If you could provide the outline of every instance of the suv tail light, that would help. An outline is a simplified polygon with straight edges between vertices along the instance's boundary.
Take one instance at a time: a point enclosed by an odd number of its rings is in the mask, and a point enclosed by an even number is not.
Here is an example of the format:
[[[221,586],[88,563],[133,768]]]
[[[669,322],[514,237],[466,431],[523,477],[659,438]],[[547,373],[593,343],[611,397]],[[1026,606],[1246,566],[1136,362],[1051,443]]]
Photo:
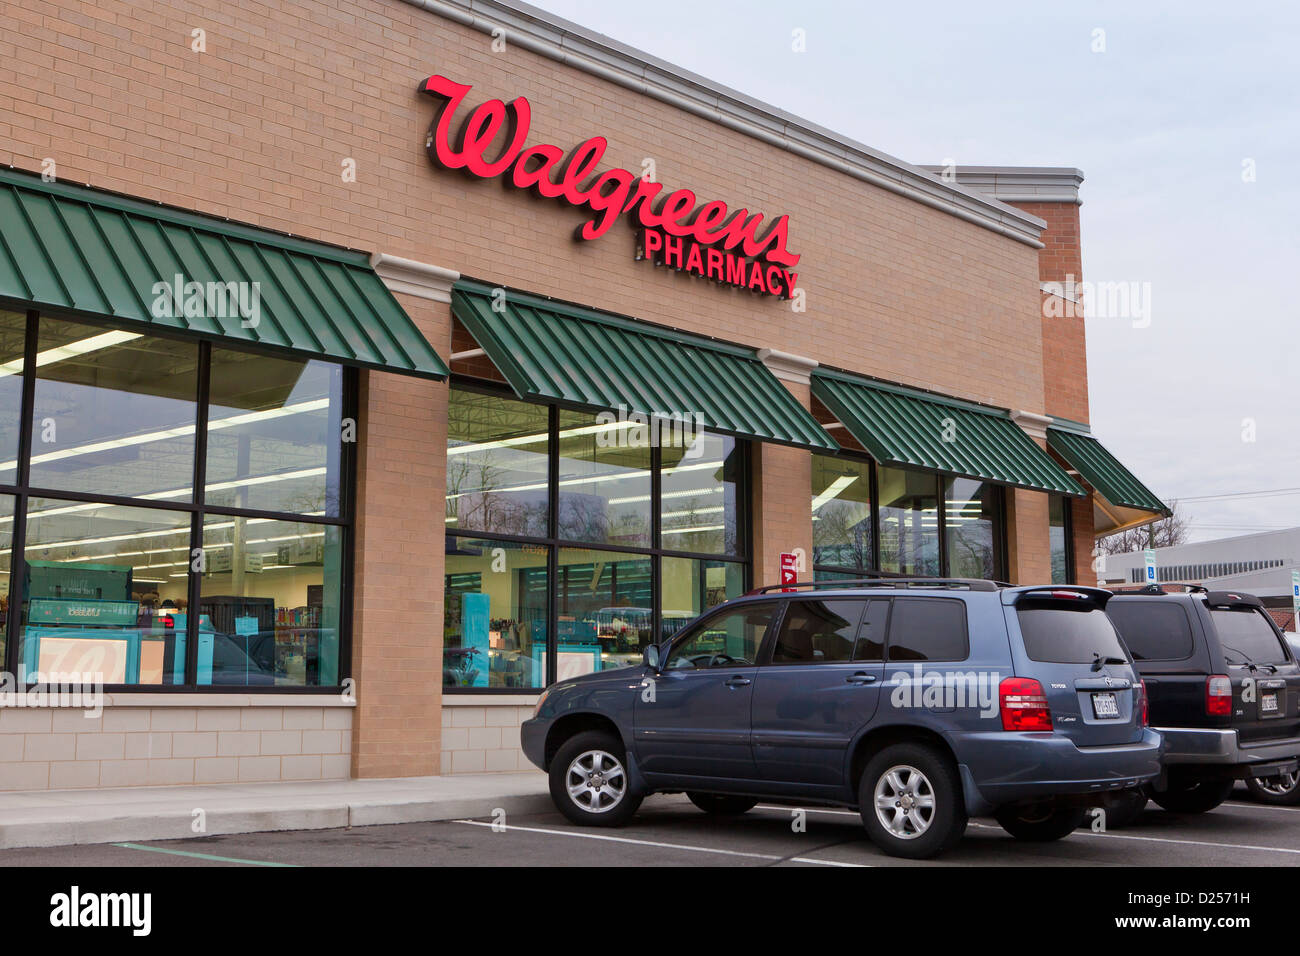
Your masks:
[[[1225,675],[1211,675],[1206,682],[1206,714],[1212,716],[1227,716],[1231,714],[1232,698],[1232,688],[1231,679]]]
[[[1149,726],[1149,699],[1147,694],[1147,690],[1144,679],[1139,681],[1141,697],[1140,712],[1140,726],[1143,727]]]
[[[1010,731],[1052,731],[1053,727],[1049,704],[1039,681],[1025,678],[1006,678],[999,684],[1000,711],[1003,729]]]

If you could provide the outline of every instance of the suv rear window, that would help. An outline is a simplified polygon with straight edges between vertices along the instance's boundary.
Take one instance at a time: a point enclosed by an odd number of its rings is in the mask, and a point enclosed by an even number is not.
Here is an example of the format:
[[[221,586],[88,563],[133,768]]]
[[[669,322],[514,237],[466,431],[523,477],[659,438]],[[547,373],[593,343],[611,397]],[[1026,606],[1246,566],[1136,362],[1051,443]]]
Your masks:
[[[1143,598],[1131,600],[1111,601],[1106,610],[1136,661],[1182,661],[1192,656],[1195,646],[1189,618],[1181,604],[1158,603],[1158,599]]]
[[[1251,607],[1233,609],[1211,609],[1211,617],[1214,622],[1227,662],[1231,664],[1256,663],[1278,664],[1287,662],[1286,653],[1269,623],[1258,609]]]
[[[897,598],[894,602],[889,628],[888,645],[888,658],[891,662],[902,661],[963,661],[970,655],[964,601],[941,598]]]
[[[1106,612],[1090,602],[1080,601],[1050,601],[1026,599],[1016,605],[1026,655],[1032,660],[1044,663],[1091,663],[1097,656],[1128,661],[1128,656],[1122,648],[1115,628]]]

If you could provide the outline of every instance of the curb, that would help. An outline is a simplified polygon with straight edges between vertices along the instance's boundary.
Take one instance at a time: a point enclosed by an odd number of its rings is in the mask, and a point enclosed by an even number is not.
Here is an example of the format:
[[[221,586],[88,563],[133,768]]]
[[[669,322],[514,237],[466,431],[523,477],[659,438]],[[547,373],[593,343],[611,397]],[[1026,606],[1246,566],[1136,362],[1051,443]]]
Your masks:
[[[0,850],[21,848],[188,839],[199,837],[276,831],[338,829],[352,827],[427,822],[485,816],[500,808],[508,814],[542,813],[553,806],[548,792],[485,798],[414,799],[400,802],[379,802],[372,800],[336,800],[305,806],[248,806],[205,810],[204,830],[195,832],[193,811],[168,808],[137,814],[106,815],[89,819],[85,814],[59,819],[46,819],[0,824]]]

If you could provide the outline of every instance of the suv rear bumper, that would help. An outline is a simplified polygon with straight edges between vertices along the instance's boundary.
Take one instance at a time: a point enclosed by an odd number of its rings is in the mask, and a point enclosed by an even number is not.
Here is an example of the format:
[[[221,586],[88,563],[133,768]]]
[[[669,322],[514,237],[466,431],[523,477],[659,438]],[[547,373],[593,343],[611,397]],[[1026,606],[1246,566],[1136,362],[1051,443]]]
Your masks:
[[[1166,728],[1154,728],[1165,738],[1166,748],[1164,761],[1166,765],[1204,765],[1207,769],[1240,766],[1244,770],[1253,765],[1283,762],[1300,757],[1300,737],[1241,743],[1237,730],[1228,729]]]
[[[961,756],[961,770],[969,813],[985,813],[1001,805],[1047,797],[1098,794],[1140,786],[1156,778],[1161,773],[1162,737],[1151,729],[1145,729],[1141,741],[1130,744],[1081,748],[1065,737],[1046,733],[972,733],[954,741],[954,751]]]

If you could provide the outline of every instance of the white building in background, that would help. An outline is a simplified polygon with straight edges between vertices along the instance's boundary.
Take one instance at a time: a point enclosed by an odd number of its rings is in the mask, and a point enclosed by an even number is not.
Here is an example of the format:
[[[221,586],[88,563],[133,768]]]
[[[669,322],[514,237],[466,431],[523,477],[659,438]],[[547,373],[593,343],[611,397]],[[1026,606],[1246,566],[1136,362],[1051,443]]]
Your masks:
[[[1300,567],[1300,527],[1279,531],[1259,533],[1156,549],[1157,579],[1160,583],[1198,583],[1217,590],[1241,590],[1263,598],[1271,597],[1290,600],[1292,571]],[[1144,578],[1145,560],[1142,550],[1120,555],[1108,555],[1098,577],[1107,585],[1141,584]]]

